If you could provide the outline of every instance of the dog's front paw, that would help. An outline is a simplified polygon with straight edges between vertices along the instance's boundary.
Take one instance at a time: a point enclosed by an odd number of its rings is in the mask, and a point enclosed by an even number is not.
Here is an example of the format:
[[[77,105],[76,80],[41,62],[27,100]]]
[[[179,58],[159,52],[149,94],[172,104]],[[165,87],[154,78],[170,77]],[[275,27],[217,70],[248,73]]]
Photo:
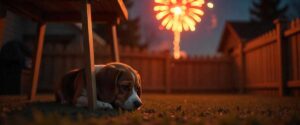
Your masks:
[[[98,101],[96,102],[97,108],[102,109],[113,109],[113,106],[109,103]]]

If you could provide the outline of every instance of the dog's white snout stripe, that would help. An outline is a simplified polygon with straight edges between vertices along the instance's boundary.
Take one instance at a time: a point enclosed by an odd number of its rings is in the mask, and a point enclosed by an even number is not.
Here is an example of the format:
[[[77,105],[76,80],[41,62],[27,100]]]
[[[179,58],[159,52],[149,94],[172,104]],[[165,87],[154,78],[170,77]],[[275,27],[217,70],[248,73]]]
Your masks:
[[[137,101],[142,104],[142,102],[137,93],[135,89],[133,87],[132,89],[132,93],[125,102],[123,108],[127,109],[128,110],[133,110],[137,108],[139,107],[136,107],[134,103]]]

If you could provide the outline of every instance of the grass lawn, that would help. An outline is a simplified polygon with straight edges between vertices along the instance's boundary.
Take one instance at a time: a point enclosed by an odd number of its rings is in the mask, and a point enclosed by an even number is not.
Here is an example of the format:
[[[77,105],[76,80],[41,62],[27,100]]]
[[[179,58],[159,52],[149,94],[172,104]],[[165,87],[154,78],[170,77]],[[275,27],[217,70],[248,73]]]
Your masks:
[[[99,110],[92,112],[82,108],[75,108],[54,103],[52,98],[46,97],[41,101],[36,103],[25,103],[17,99],[9,98],[12,101],[17,101],[17,103],[11,104],[7,103],[6,99],[0,98],[1,118],[1,124],[24,125],[28,124],[33,125],[78,125],[89,124],[93,125],[112,124],[129,124],[127,125],[136,124],[201,124],[208,125],[213,124],[230,125],[243,124],[247,125],[274,124],[300,125],[300,97],[285,97],[253,96],[221,95],[175,95],[153,94],[144,94],[142,97],[144,105],[140,110],[133,112],[123,112],[119,110]]]

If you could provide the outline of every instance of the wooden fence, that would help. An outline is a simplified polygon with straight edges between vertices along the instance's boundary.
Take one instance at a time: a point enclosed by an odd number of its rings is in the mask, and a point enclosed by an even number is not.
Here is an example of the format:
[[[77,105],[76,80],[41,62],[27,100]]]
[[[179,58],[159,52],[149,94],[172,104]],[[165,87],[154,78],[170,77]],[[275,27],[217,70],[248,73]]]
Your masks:
[[[156,53],[129,47],[120,48],[121,56],[121,61],[130,65],[140,72],[142,79],[143,91],[166,92],[206,92],[208,91],[223,92],[239,90],[251,93],[256,93],[278,95],[300,95],[300,19],[290,22],[281,22],[277,21],[276,28],[250,41],[241,44],[234,51],[231,57],[222,56],[208,57],[190,57],[185,59],[175,60],[171,58],[169,52],[164,52]],[[83,61],[82,49],[77,45],[62,46],[58,45],[49,44],[45,46],[40,79],[40,90],[46,89],[51,90],[55,83],[59,82],[62,76],[69,70],[75,68],[82,67]],[[97,46],[95,54],[95,60],[96,64],[103,64],[111,61],[110,47],[99,48]]]
[[[234,91],[234,84],[231,59],[228,57],[220,56],[208,57],[210,56],[202,57],[194,57],[177,60],[171,59],[169,52],[150,52],[136,48],[124,47],[126,48],[120,48],[121,61],[130,65],[136,69],[141,74],[143,91],[146,92],[212,92],[210,91],[219,92],[223,92]],[[59,82],[63,74],[72,69],[82,67],[83,63],[83,57],[80,46],[64,46],[60,45],[46,44],[45,46],[41,69],[39,91],[52,91],[54,84]],[[110,47],[95,48],[95,64],[101,64],[106,63],[111,61]],[[27,83],[30,83],[29,78]]]
[[[289,94],[296,95],[300,95],[299,91],[300,85],[300,19],[290,22],[283,22],[277,21],[275,24],[276,28],[240,46],[238,50],[237,48],[235,54],[235,61],[236,59],[238,69],[241,69],[238,74],[244,74],[239,82],[243,84],[241,84],[240,89],[249,92],[273,94],[285,95]]]

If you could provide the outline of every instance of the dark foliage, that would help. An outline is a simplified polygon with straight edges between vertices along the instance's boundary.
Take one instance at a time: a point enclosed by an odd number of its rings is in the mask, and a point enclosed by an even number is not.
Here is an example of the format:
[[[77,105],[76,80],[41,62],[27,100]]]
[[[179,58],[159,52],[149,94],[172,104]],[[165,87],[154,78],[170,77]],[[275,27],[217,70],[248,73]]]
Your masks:
[[[250,9],[251,19],[254,22],[262,22],[266,23],[273,22],[275,19],[280,18],[284,18],[286,17],[286,13],[288,8],[286,5],[282,7],[280,7],[282,3],[281,2],[283,1],[279,0],[262,0],[256,1],[254,0],[253,3],[253,7]]]
[[[292,17],[290,18],[299,18],[300,16],[300,0],[291,0],[290,3],[291,1],[290,5],[291,3],[291,8],[292,14],[291,12]]]
[[[135,46],[144,48],[148,46],[147,45],[140,42],[140,30],[139,21],[140,23],[139,17],[135,17],[123,22],[117,27],[118,31],[118,38],[120,44],[122,45],[131,46]],[[94,31],[97,33],[106,40],[108,44],[111,44],[112,42],[111,31],[111,27],[108,25],[101,25],[99,24],[94,27]],[[131,0],[124,0],[125,5],[129,10],[133,5],[133,1]]]

